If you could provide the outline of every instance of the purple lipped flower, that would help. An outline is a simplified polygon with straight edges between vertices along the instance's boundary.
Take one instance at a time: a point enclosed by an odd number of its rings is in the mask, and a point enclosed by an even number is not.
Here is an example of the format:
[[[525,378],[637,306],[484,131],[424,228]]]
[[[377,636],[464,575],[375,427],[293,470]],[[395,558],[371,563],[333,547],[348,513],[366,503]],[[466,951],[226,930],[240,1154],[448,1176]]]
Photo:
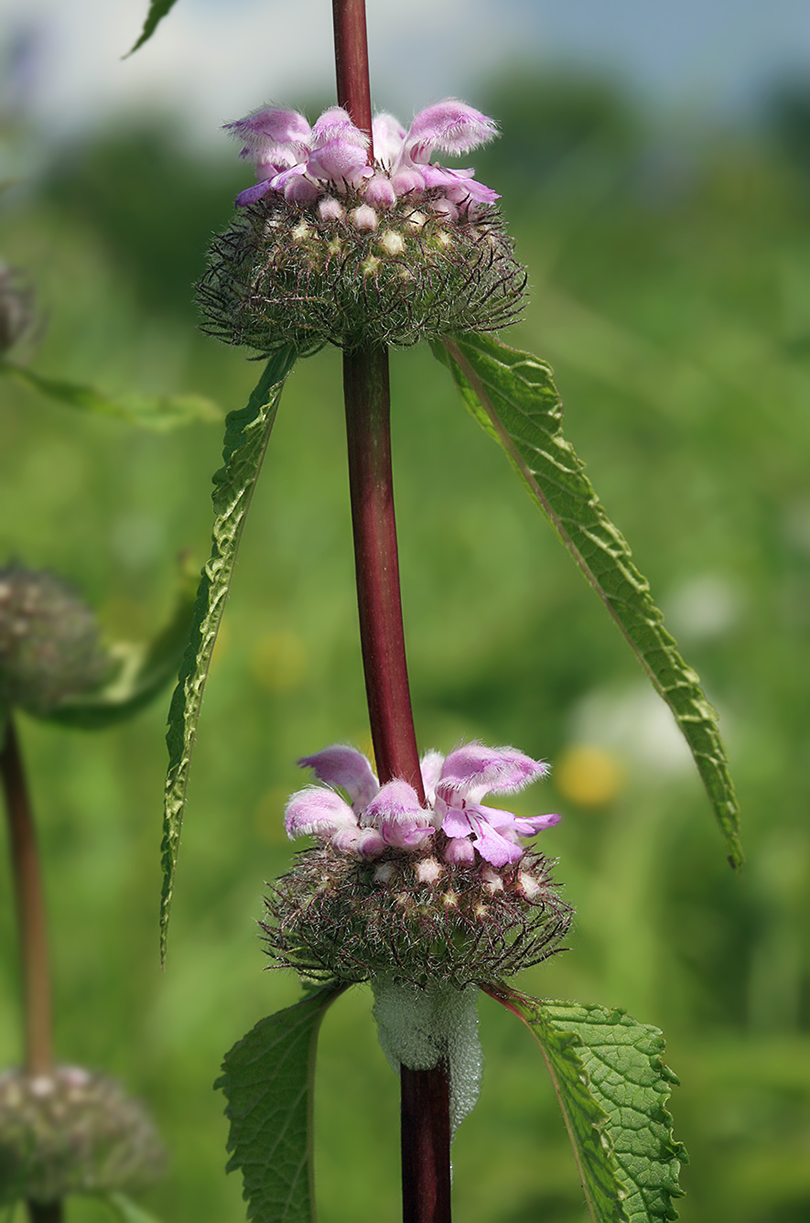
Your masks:
[[[445,758],[434,752],[425,757],[421,765],[428,801],[449,841],[444,855],[449,862],[473,862],[475,852],[496,868],[519,860],[523,852],[519,838],[529,836],[559,823],[560,815],[552,814],[522,819],[509,812],[483,805],[481,801],[487,793],[514,793],[548,773],[548,766],[510,747],[492,748],[474,742],[457,748]]]
[[[373,164],[369,164],[369,137],[355,126],[346,110],[337,106],[327,109],[311,128],[302,114],[279,108],[263,108],[225,127],[243,143],[240,155],[254,162],[258,183],[237,195],[237,206],[252,204],[270,191],[281,194],[290,202],[309,204],[324,195],[356,190],[370,207],[391,209],[402,196],[416,198],[428,192],[428,204],[453,220],[459,207],[470,208],[495,202],[499,195],[474,179],[472,170],[450,170],[429,162],[434,149],[458,155],[491,140],[498,132],[494,121],[457,99],[447,99],[419,111],[407,132],[392,115],[380,114],[373,121]]]
[[[381,786],[366,757],[353,748],[335,744],[297,762],[303,767],[311,767],[320,781],[329,787],[340,787],[348,797],[349,803],[332,788],[313,786],[292,795],[285,810],[285,827],[290,838],[310,834],[332,844],[338,851],[359,857],[376,858],[388,847],[414,848],[424,843],[432,834],[431,813],[422,808],[415,790],[406,781],[395,779]]]
[[[285,827],[291,839],[309,833],[332,845],[340,852],[363,858],[377,858],[387,847],[421,849],[439,827],[448,840],[443,854],[448,863],[474,864],[476,853],[496,868],[518,861],[524,851],[519,838],[530,836],[559,822],[556,813],[523,819],[507,811],[482,805],[481,801],[487,793],[515,793],[548,772],[548,766],[510,747],[488,748],[474,742],[455,749],[446,757],[432,750],[420,761],[427,806],[423,808],[412,785],[398,778],[380,786],[367,758],[353,748],[336,745],[298,761],[304,767],[312,767],[323,786],[311,786],[291,796],[285,811]],[[348,796],[348,802],[332,787],[338,787]]]

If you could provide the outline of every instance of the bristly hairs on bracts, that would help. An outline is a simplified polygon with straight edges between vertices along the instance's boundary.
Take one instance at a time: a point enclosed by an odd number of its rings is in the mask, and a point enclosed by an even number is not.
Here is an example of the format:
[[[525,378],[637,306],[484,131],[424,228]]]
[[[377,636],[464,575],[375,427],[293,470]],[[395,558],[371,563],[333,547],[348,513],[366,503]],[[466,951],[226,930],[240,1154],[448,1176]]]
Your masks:
[[[520,317],[527,280],[495,204],[497,193],[474,179],[472,170],[452,170],[428,161],[434,148],[462,153],[492,138],[496,131],[493,121],[463,103],[450,99],[419,112],[407,132],[388,114],[374,118],[374,164],[368,164],[368,140],[340,107],[329,108],[311,129],[302,114],[279,109],[262,110],[228,126],[243,143],[242,156],[254,162],[258,182],[237,196],[237,214],[229,228],[212,242],[208,270],[197,287],[203,330],[229,343],[243,345],[258,357],[290,343],[303,355],[328,343],[349,349],[366,343],[404,345],[466,332],[486,332],[506,326]]]

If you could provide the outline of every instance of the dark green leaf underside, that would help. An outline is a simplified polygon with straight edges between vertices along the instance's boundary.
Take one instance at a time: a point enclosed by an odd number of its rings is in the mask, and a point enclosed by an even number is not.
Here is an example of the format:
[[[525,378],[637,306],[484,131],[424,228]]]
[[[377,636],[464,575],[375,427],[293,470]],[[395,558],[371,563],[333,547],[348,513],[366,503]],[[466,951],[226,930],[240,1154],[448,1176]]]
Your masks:
[[[177,0],[152,0],[141,35],[128,54],[132,54],[147,42],[154,32],[161,20],[166,16]]]
[[[161,956],[165,957],[168,924],[191,759],[205,683],[229,587],[242,530],[269,439],[284,383],[296,358],[293,349],[283,349],[270,359],[246,407],[227,416],[223,452],[223,466],[214,475],[212,497],[215,515],[211,555],[202,573],[193,611],[190,635],[170,707],[167,735],[169,765],[166,782],[162,849],[163,883],[161,906]]]
[[[151,702],[176,676],[187,645],[197,585],[197,575],[183,564],[174,610],[168,623],[150,643],[114,642],[109,651],[117,666],[114,676],[99,689],[84,696],[67,699],[47,715],[47,719],[66,726],[84,729],[101,729],[129,718]]]
[[[629,546],[606,514],[584,473],[584,466],[562,433],[562,405],[548,366],[531,355],[511,348],[489,336],[464,336],[434,347],[437,357],[449,367],[469,411],[504,450],[533,497],[623,633],[657,691],[669,705],[687,741],[721,827],[731,865],[739,868],[743,859],[739,836],[739,810],[715,713],[703,693],[696,673],[683,661],[650,594],[649,584],[633,564]]]
[[[223,1073],[214,1086],[222,1089],[228,1099],[226,1114],[230,1122],[228,1172],[241,1168],[248,1218],[256,1223],[312,1223],[314,1216],[313,1160],[312,1149],[313,1081],[318,1030],[326,1010],[344,987],[331,984],[313,993],[297,1004],[262,1020],[228,1052],[223,1062]]]
[[[672,1120],[665,1106],[676,1078],[661,1059],[665,1044],[659,1029],[638,1023],[624,1012],[593,1005],[531,999],[508,990],[492,994],[522,1018],[534,1032],[551,1073],[573,1145],[593,1223],[656,1223],[677,1218],[672,1199],[683,1195],[678,1183],[679,1165],[687,1160],[685,1150],[672,1136]]]
[[[135,395],[111,396],[93,387],[39,375],[29,369],[12,363],[0,361],[0,372],[15,379],[26,387],[66,406],[119,420],[158,431],[163,431],[195,421],[212,422],[221,420],[221,413],[213,402],[201,396],[188,394],[166,396],[152,395]]]

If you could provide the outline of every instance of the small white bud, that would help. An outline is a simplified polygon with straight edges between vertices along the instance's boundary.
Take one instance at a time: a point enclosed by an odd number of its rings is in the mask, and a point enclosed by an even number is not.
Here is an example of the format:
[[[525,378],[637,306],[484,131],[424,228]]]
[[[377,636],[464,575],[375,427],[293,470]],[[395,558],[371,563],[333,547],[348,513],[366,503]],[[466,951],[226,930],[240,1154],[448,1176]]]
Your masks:
[[[405,242],[401,235],[392,230],[388,230],[380,237],[380,245],[389,256],[402,255],[405,251]]]
[[[425,884],[433,884],[441,877],[444,872],[443,867],[435,858],[429,857],[422,860],[415,865],[414,872],[417,882]]]
[[[379,220],[376,210],[369,205],[363,204],[353,210],[349,215],[351,221],[358,230],[377,231]]]
[[[344,216],[344,209],[341,203],[333,197],[327,196],[322,199],[318,205],[318,212],[319,218],[323,221],[338,220]]]

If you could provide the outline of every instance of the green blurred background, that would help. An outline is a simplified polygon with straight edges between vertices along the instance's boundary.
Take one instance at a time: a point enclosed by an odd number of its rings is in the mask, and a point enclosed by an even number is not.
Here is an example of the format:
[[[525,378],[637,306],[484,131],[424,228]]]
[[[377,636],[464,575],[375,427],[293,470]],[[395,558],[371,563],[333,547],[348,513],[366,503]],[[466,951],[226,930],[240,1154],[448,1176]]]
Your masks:
[[[808,944],[808,674],[810,659],[810,94],[785,85],[747,130],[660,128],[599,80],[513,75],[476,101],[502,122],[503,139],[474,159],[479,178],[499,189],[532,285],[525,321],[504,338],[551,361],[566,405],[566,428],[609,512],[627,536],[675,635],[719,710],[745,819],[746,870],[735,878],[686,752],[624,643],[495,448],[463,410],[445,371],[420,349],[392,357],[396,472],[406,621],[419,743],[448,751],[460,737],[512,744],[553,763],[552,780],[519,798],[522,813],[560,809],[564,821],[541,838],[578,913],[568,952],[517,982],[536,995],[617,1005],[666,1030],[669,1061],[683,1080],[672,1101],[677,1133],[692,1153],[679,1210],[684,1223],[799,1223],[810,1216],[810,956]],[[223,1052],[261,1016],[296,999],[297,980],[265,968],[256,927],[264,884],[291,863],[281,821],[284,797],[303,782],[294,759],[335,740],[369,744],[356,624],[338,354],[328,350],[296,368],[284,397],[248,526],[203,708],[165,972],[158,967],[157,917],[166,699],[131,723],[106,734],[67,733],[25,720],[22,733],[41,830],[54,951],[59,1056],[115,1073],[150,1103],[173,1155],[169,1176],[142,1200],[162,1220],[235,1223],[244,1218],[238,1177],[225,1175],[223,1099],[211,1090]],[[189,285],[201,273],[208,234],[226,224],[245,171],[231,158],[196,160],[165,125],[116,129],[65,149],[35,186],[6,192],[1,253],[29,273],[49,322],[33,368],[116,390],[199,391],[230,409],[243,406],[259,368],[197,333]],[[0,560],[51,567],[77,583],[114,637],[147,637],[169,610],[178,553],[208,556],[211,472],[218,466],[222,431],[203,424],[161,436],[73,413],[6,383],[0,389]],[[454,1143],[456,1213],[460,1223],[579,1223],[584,1217],[574,1164],[537,1049],[510,1015],[483,999],[480,1020],[486,1060],[481,1101]],[[318,1203],[322,1223],[398,1218],[398,1086],[375,1041],[368,991],[355,988],[324,1022],[316,1099]],[[16,952],[7,882],[0,906],[0,1065],[20,1058]],[[95,1202],[72,1202],[68,1223],[93,1223],[106,1215]]]

